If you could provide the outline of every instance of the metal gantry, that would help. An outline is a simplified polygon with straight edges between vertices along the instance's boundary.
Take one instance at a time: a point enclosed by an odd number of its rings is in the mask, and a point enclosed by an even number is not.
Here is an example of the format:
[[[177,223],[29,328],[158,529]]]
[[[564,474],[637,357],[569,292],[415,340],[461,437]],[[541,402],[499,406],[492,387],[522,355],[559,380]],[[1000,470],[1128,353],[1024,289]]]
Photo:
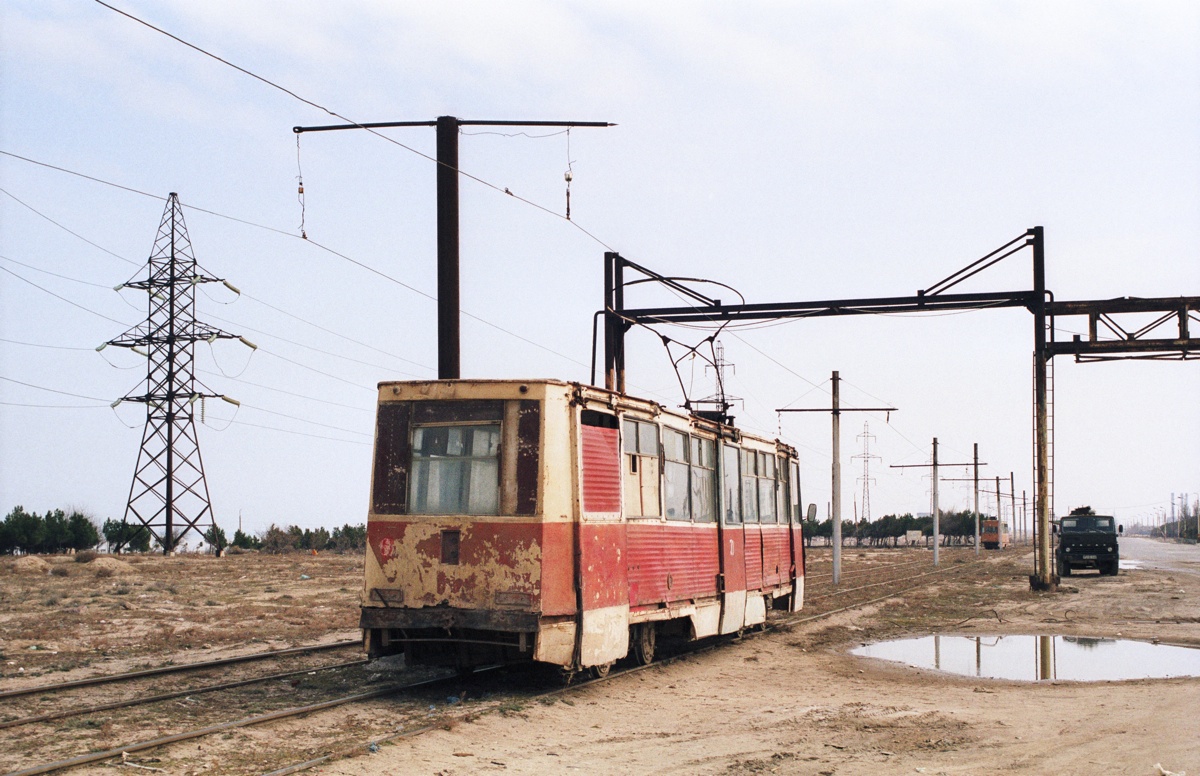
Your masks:
[[[195,426],[194,406],[200,400],[226,397],[198,390],[194,372],[193,343],[238,337],[196,320],[194,291],[199,284],[227,281],[206,275],[198,268],[176,192],[170,194],[148,263],[146,279],[127,282],[118,287],[139,289],[148,293],[148,319],[105,345],[130,348],[147,358],[148,369],[144,393],[129,394],[116,402],[142,403],[146,406],[145,428],[127,504],[125,522],[137,522],[149,529],[165,553],[170,555],[187,531],[215,524]]]
[[[625,392],[625,334],[633,325],[720,323],[724,322],[889,313],[919,313],[935,311],[1017,307],[1027,308],[1034,315],[1035,510],[1036,532],[1035,572],[1029,580],[1035,589],[1053,588],[1057,583],[1050,561],[1050,477],[1047,366],[1055,355],[1073,355],[1078,362],[1124,359],[1185,360],[1200,358],[1200,339],[1190,334],[1191,322],[1200,323],[1200,296],[1070,301],[1056,301],[1046,287],[1044,229],[1038,225],[913,296],[905,296],[729,305],[703,295],[672,279],[629,261],[616,252],[605,252],[604,341],[606,388]],[[1032,288],[1028,290],[975,293],[945,293],[951,288],[1028,247],[1032,254]],[[689,297],[688,306],[631,309],[624,306],[625,269],[634,270]],[[1088,336],[1061,342],[1054,340],[1056,318],[1088,315]],[[1132,329],[1121,325],[1117,316],[1157,313],[1159,317],[1149,324]],[[1174,336],[1155,336],[1156,332],[1174,322],[1177,328]],[[1101,330],[1116,336],[1102,340]]]

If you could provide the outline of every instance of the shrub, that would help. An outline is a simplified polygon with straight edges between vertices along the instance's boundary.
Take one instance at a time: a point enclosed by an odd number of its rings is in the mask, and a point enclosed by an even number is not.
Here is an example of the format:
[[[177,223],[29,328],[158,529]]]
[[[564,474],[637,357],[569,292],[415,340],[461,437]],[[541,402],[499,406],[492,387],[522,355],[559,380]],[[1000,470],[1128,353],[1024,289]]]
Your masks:
[[[74,560],[78,563],[88,563],[94,560],[98,557],[98,553],[93,550],[84,550],[76,553]]]

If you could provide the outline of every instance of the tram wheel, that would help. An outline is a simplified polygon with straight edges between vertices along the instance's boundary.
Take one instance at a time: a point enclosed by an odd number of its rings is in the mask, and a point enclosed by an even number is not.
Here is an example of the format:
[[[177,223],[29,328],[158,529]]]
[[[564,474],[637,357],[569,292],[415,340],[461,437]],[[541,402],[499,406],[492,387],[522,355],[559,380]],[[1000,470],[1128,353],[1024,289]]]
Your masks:
[[[635,627],[633,644],[634,648],[634,656],[638,664],[647,665],[653,662],[656,649],[656,623],[643,623]]]
[[[612,662],[590,667],[589,671],[594,679],[603,679],[609,676],[613,664]]]

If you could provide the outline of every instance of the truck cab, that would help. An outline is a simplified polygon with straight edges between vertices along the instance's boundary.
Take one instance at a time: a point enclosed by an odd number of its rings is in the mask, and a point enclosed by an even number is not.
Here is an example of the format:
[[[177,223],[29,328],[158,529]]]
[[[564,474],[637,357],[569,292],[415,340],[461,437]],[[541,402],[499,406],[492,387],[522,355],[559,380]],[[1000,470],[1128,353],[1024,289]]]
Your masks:
[[[1055,525],[1055,531],[1058,535],[1058,545],[1055,552],[1056,568],[1059,577],[1068,577],[1074,569],[1097,569],[1101,575],[1117,575],[1119,563],[1118,534],[1123,532],[1123,526],[1117,526],[1114,517],[1092,514],[1079,514],[1060,518]]]

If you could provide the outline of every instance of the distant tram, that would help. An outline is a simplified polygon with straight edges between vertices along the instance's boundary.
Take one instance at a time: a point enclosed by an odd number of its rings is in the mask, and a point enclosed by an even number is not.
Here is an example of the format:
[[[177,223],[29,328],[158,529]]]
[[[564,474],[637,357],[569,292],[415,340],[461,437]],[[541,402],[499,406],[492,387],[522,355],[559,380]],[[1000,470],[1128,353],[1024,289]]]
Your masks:
[[[981,544],[986,549],[1001,549],[1010,546],[1009,525],[1005,522],[995,519],[983,519],[981,523]]]
[[[750,435],[714,420],[669,410],[656,403],[580,384],[547,380],[450,380],[380,383],[361,625],[369,656],[403,653],[408,663],[469,668],[486,664],[534,661],[603,675],[615,661],[630,655],[643,664],[652,661],[659,638],[689,640],[733,633],[765,622],[768,608],[800,610],[803,600],[804,563],[796,450],[781,442]]]

